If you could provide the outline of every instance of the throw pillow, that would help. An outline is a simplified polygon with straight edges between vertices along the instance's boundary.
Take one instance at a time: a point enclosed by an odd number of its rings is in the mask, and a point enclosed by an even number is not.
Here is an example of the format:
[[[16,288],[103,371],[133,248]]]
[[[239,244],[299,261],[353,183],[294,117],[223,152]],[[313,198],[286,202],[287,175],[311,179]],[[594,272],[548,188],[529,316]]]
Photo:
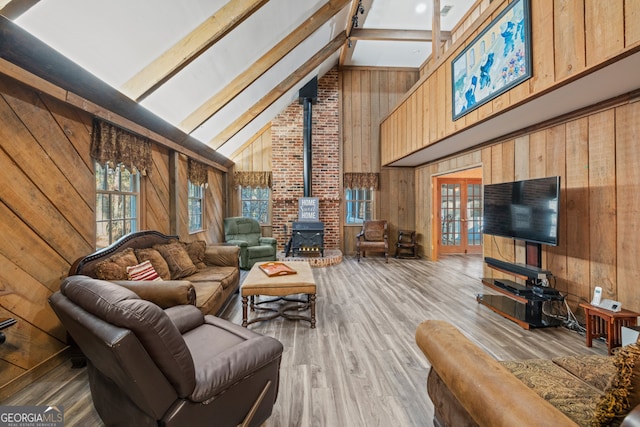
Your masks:
[[[127,267],[137,265],[138,261],[132,248],[128,248],[116,253],[96,266],[96,278],[103,280],[127,280],[128,276],[126,270]]]
[[[171,280],[171,273],[167,264],[160,252],[155,249],[151,248],[143,248],[141,249],[136,249],[135,253],[140,263],[144,261],[149,260],[156,271],[160,277],[164,280]]]
[[[149,260],[147,260],[137,265],[131,266],[126,268],[129,280],[138,281],[162,281],[162,278],[158,274]]]
[[[637,342],[621,348],[614,356],[614,364],[618,370],[596,406],[592,422],[592,426],[618,426],[631,409],[640,404],[640,348]]]
[[[165,260],[171,273],[171,279],[179,279],[196,273],[198,270],[189,256],[183,244],[178,242],[154,245],[153,248],[159,251],[162,256]]]
[[[206,244],[205,240],[197,240],[189,243],[185,243],[185,247],[189,256],[194,264],[198,269],[202,269],[206,267],[204,260]]]

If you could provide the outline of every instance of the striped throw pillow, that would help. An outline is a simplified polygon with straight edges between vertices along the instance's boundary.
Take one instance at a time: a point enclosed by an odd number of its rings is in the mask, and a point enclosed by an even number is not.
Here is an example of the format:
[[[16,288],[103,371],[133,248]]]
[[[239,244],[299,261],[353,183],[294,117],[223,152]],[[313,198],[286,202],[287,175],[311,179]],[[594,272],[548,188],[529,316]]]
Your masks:
[[[138,281],[161,281],[162,279],[158,274],[149,260],[147,260],[137,265],[127,267],[127,272],[129,280]]]

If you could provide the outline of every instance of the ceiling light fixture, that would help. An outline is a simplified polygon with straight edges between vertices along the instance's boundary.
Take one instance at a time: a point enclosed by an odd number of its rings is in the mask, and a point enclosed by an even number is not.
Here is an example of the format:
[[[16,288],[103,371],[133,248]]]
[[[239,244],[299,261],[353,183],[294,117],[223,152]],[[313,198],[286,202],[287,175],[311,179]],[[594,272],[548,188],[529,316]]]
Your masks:
[[[440,11],[440,15],[443,17],[447,15],[452,8],[454,6],[448,5],[446,5],[442,7]]]
[[[427,9],[427,7],[426,3],[419,3],[415,8],[416,13],[420,14],[424,13]]]
[[[353,16],[352,15],[351,23],[351,27],[348,34],[349,34],[348,40],[348,48],[352,48],[352,42],[350,36],[353,31],[354,28],[358,28],[359,24],[358,19],[358,14],[359,12],[362,16],[364,14],[365,10],[363,5],[362,4],[362,0],[359,0],[358,3],[357,7]]]

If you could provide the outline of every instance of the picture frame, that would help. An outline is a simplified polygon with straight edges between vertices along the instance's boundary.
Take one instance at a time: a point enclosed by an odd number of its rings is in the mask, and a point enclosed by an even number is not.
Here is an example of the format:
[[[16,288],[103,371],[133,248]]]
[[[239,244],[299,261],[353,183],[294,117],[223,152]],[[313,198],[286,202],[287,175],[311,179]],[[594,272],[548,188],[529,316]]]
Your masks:
[[[458,55],[453,59],[451,67],[452,79],[452,117],[454,121],[488,102],[501,94],[527,80],[532,76],[530,7],[529,0],[514,0]]]

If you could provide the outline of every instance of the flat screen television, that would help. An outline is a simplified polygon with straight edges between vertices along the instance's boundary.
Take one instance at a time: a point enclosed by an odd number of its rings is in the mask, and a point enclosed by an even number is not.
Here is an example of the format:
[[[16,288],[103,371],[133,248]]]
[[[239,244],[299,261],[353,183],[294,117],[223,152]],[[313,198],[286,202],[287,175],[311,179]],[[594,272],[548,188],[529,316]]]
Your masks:
[[[560,176],[485,185],[483,195],[483,234],[499,236],[554,246],[558,246],[558,233],[560,198]]]

